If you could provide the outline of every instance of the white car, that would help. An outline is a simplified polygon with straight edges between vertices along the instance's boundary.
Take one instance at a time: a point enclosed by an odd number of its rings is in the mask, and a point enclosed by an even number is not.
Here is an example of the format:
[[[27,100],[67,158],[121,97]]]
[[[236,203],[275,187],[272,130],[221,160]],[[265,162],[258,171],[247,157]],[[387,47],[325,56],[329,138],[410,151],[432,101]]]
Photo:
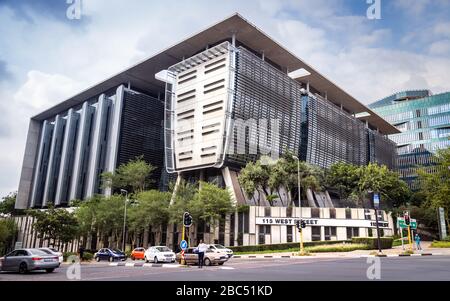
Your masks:
[[[176,258],[175,254],[172,250],[165,246],[154,246],[149,248],[145,251],[144,258],[145,262],[149,262],[151,261],[155,263],[162,262],[175,262]]]
[[[58,256],[59,263],[63,263],[63,253],[58,251],[57,250],[53,248],[49,248],[45,247],[46,248],[39,248],[39,250],[41,250],[46,253],[52,255]]]
[[[222,253],[226,254],[230,259],[233,255],[233,251],[231,249],[227,248],[220,244],[211,244],[207,246],[209,249],[216,253]]]

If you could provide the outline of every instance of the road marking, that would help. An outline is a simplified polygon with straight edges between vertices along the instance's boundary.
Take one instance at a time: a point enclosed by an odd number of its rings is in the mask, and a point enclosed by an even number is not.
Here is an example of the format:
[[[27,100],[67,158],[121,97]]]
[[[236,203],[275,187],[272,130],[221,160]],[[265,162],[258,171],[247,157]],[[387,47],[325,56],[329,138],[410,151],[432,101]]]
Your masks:
[[[120,264],[118,263],[111,263],[108,265],[113,266],[117,266]]]
[[[230,267],[220,267],[220,269],[227,270],[233,270],[236,268]]]

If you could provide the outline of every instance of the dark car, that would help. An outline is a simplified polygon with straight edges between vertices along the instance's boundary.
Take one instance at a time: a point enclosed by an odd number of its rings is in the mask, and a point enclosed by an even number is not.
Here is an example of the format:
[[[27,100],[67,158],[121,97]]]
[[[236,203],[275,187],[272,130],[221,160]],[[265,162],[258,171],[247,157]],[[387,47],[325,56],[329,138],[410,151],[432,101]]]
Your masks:
[[[102,260],[107,260],[111,262],[120,260],[122,261],[126,260],[127,257],[125,253],[120,250],[117,249],[103,248],[94,254],[94,259],[98,262]]]
[[[58,256],[52,254],[48,254],[41,250],[37,249],[17,249],[6,255],[0,259],[0,270],[5,271],[14,271],[22,273],[26,273],[33,270],[44,270],[49,273],[53,272],[54,270],[60,266]]]

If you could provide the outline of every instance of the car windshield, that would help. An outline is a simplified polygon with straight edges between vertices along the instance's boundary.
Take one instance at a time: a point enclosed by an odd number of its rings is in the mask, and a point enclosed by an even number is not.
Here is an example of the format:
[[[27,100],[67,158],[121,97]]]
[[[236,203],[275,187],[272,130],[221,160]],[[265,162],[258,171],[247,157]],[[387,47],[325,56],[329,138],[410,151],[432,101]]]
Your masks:
[[[214,244],[214,246],[218,249],[227,249],[222,245],[218,244]]]
[[[170,252],[171,250],[167,247],[156,247],[157,250],[161,252]]]
[[[47,255],[51,253],[46,253],[45,251],[37,249],[30,249],[29,252],[34,255]]]
[[[115,253],[122,253],[122,251],[117,249],[113,249],[111,250]]]

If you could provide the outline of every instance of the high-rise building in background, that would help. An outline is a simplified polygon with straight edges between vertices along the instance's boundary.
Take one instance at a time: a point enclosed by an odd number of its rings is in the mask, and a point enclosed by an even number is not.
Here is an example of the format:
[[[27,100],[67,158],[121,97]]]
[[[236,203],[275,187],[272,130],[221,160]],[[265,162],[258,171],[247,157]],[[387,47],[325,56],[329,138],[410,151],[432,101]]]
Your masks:
[[[389,138],[397,144],[398,160],[397,166],[403,180],[405,180],[412,189],[418,189],[417,172],[418,167],[424,168],[430,173],[434,172],[436,167],[433,164],[433,155],[436,151],[450,146],[450,92],[433,95],[430,90],[419,90],[415,91],[406,91],[397,93],[373,103],[368,106],[402,132],[390,135]]]

